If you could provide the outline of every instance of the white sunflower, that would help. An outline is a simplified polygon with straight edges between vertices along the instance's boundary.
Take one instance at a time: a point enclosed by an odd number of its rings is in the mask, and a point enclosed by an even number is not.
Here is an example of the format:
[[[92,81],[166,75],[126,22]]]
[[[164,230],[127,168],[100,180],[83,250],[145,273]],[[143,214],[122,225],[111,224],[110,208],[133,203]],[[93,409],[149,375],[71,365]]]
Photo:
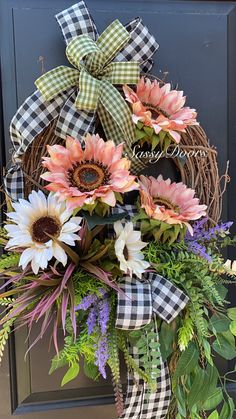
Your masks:
[[[58,243],[58,240],[74,247],[76,241],[80,239],[77,233],[80,228],[81,217],[72,217],[73,211],[68,209],[65,202],[59,202],[57,197],[51,192],[47,198],[41,191],[32,191],[27,200],[22,198],[16,203],[12,204],[14,211],[7,214],[12,223],[5,226],[10,238],[5,249],[13,250],[19,248],[24,249],[20,258],[19,264],[24,270],[31,261],[31,266],[34,273],[37,274],[40,268],[45,270],[49,261],[54,257],[65,266],[67,262],[67,255],[65,251]]]
[[[144,256],[141,251],[148,243],[141,241],[141,231],[134,231],[132,222],[128,222],[123,226],[120,220],[114,223],[114,227],[116,235],[115,248],[115,252],[120,264],[120,269],[125,273],[130,275],[134,274],[141,279],[141,276],[150,265],[147,261],[144,260]]]

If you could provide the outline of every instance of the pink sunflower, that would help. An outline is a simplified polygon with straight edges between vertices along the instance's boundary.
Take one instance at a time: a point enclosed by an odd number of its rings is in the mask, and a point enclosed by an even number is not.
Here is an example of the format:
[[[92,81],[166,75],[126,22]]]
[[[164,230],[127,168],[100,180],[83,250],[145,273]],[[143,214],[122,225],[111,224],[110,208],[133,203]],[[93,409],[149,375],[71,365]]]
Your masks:
[[[140,176],[140,186],[141,206],[145,211],[148,217],[172,225],[186,226],[192,235],[193,231],[189,221],[196,220],[206,215],[207,205],[199,205],[199,199],[195,197],[195,191],[181,182],[172,184],[170,179],[164,180],[160,174],[157,179],[150,177]]]
[[[60,145],[46,146],[50,157],[43,157],[43,164],[49,171],[43,174],[42,178],[50,182],[45,188],[54,192],[59,196],[61,200],[66,200],[69,208],[79,208],[86,204],[93,204],[99,201],[108,205],[114,207],[116,203],[116,193],[125,193],[139,188],[138,184],[135,180],[135,176],[130,175],[129,169],[131,162],[126,158],[122,158],[123,144],[116,146],[113,141],[105,141],[97,135],[90,135],[88,134],[85,139],[85,148],[83,150],[79,141],[73,138],[67,137],[66,142],[66,148]]]
[[[137,86],[136,92],[126,85],[123,88],[127,101],[132,104],[133,120],[136,125],[140,121],[146,126],[152,127],[157,135],[162,131],[168,132],[177,144],[180,142],[181,137],[180,132],[185,132],[186,126],[198,125],[196,118],[197,114],[195,110],[184,106],[187,98],[183,95],[183,91],[171,90],[171,85],[168,83],[161,86],[155,79],[152,83],[150,79],[145,79],[142,77],[138,83]]]

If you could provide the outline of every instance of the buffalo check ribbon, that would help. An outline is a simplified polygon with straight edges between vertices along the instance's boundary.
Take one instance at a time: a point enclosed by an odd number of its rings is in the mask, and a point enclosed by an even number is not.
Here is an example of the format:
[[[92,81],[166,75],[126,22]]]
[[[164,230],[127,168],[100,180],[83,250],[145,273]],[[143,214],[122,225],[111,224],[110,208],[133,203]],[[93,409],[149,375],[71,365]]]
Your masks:
[[[120,286],[124,293],[119,293],[118,296],[116,320],[116,327],[125,330],[131,330],[140,329],[151,322],[157,316],[168,323],[172,322],[186,305],[189,298],[169,281],[158,274],[149,272],[143,275],[142,282],[133,277],[125,276]],[[136,373],[128,372],[128,384],[124,410],[121,419],[153,419],[166,417],[171,399],[171,386],[168,367],[167,363],[160,358],[160,374],[158,377],[156,391],[151,394],[147,384]],[[142,368],[138,354],[138,350],[135,345],[129,345],[129,352],[138,366]],[[152,328],[155,342],[159,343],[159,336],[157,327],[154,321]]]
[[[80,2],[57,14],[56,19],[60,27],[67,46],[66,51],[67,58],[74,68],[63,66],[53,69],[39,78],[36,82],[38,88],[20,107],[11,121],[10,132],[12,146],[12,164],[5,177],[5,188],[10,198],[14,201],[24,196],[24,174],[21,167],[22,156],[33,141],[43,130],[55,120],[55,134],[64,140],[68,136],[76,138],[95,131],[97,114],[103,126],[107,138],[113,138],[117,144],[123,141],[127,144],[125,152],[131,157],[131,144],[134,133],[131,122],[131,114],[128,106],[119,92],[114,86],[126,83],[136,83],[138,76],[138,66],[143,74],[150,71],[153,63],[152,57],[158,47],[156,40],[150,33],[140,18],[134,19],[124,27],[118,20],[114,21],[99,37],[97,29],[84,1]],[[133,158],[132,171],[137,174],[144,166],[142,162]]]
[[[124,276],[121,281],[120,286],[124,293],[119,293],[117,297],[116,328],[127,330],[131,330],[140,329],[154,320],[152,330],[155,342],[159,343],[159,335],[157,325],[155,319],[158,317],[167,323],[171,323],[185,307],[189,300],[187,296],[170,281],[154,272],[148,272],[143,275],[141,281],[136,277]],[[151,393],[146,382],[136,373],[128,371],[128,381],[124,409],[120,419],[163,419],[166,417],[171,399],[171,385],[168,367],[167,363],[160,357],[160,373],[157,379],[157,384],[156,391]],[[113,209],[114,214],[128,213],[127,219],[131,220],[136,214],[136,207],[132,205],[124,205]],[[129,354],[132,356],[138,367],[142,366],[139,358],[137,346],[129,344]],[[139,229],[139,223],[135,222],[135,228]],[[112,234],[112,229],[110,228],[108,233]]]

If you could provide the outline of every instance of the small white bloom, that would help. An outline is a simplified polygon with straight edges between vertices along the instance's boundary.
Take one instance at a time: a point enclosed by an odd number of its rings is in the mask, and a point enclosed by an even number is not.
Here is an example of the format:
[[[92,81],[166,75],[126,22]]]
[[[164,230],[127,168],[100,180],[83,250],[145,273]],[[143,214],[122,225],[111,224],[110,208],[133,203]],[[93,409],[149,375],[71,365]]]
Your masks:
[[[75,246],[75,241],[80,240],[78,234],[75,234],[80,228],[81,217],[72,217],[73,211],[68,209],[65,202],[59,202],[58,198],[51,192],[47,198],[41,191],[32,191],[28,198],[30,200],[21,199],[16,203],[11,204],[15,212],[8,213],[7,216],[13,223],[5,226],[10,238],[5,249],[11,249],[20,248],[24,249],[20,259],[19,264],[24,270],[30,262],[34,273],[37,274],[40,268],[45,270],[49,261],[54,257],[65,266],[67,262],[67,254],[57,242],[52,238],[54,238],[71,246]]]
[[[125,273],[130,275],[134,274],[141,279],[141,276],[150,265],[147,261],[144,260],[144,256],[141,251],[148,243],[141,241],[141,232],[133,230],[133,222],[128,222],[123,226],[120,220],[114,223],[114,228],[116,233],[115,250],[116,255],[120,263],[120,269]]]

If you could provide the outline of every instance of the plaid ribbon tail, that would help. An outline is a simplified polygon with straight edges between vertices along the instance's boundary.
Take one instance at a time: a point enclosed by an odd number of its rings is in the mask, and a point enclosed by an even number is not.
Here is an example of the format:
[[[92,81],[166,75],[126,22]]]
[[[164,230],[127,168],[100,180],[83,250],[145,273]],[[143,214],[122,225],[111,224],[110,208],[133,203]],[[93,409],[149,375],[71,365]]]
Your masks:
[[[5,179],[5,183],[6,191],[10,198],[14,201],[24,197],[24,179],[23,172],[21,168],[21,158],[22,156],[30,145],[45,128],[59,116],[63,103],[65,102],[68,95],[73,94],[71,89],[60,94],[50,101],[46,102],[39,91],[35,91],[32,95],[28,97],[15,114],[10,125],[10,136],[13,147],[12,158],[12,164],[8,169]]]
[[[190,299],[178,288],[165,278],[157,274],[153,273],[148,273],[148,279],[151,284],[152,294],[153,312],[156,314],[168,323],[172,322],[177,316],[184,308]]]
[[[156,385],[156,391],[151,393],[146,382],[135,372],[128,372],[128,384],[124,410],[123,414],[120,417],[120,419],[142,419],[165,418],[167,413],[171,398],[171,389],[169,373],[167,364],[163,362],[161,355],[159,361],[159,374]],[[123,290],[126,297],[120,294],[118,296],[116,323],[116,327],[125,330],[130,330],[139,329],[151,322],[153,315],[151,286],[149,282],[139,282],[136,278],[124,277],[124,282],[120,285]],[[129,345],[129,354],[135,362],[138,368],[142,368],[141,360],[138,353],[138,347]],[[155,320],[151,328],[152,338],[151,343],[159,343],[159,336]]]
[[[67,45],[74,38],[82,34],[86,34],[94,40],[97,40],[98,35],[97,29],[90,13],[84,1],[80,1],[79,3],[75,4],[68,8],[58,13],[55,17],[61,29],[64,38]]]

